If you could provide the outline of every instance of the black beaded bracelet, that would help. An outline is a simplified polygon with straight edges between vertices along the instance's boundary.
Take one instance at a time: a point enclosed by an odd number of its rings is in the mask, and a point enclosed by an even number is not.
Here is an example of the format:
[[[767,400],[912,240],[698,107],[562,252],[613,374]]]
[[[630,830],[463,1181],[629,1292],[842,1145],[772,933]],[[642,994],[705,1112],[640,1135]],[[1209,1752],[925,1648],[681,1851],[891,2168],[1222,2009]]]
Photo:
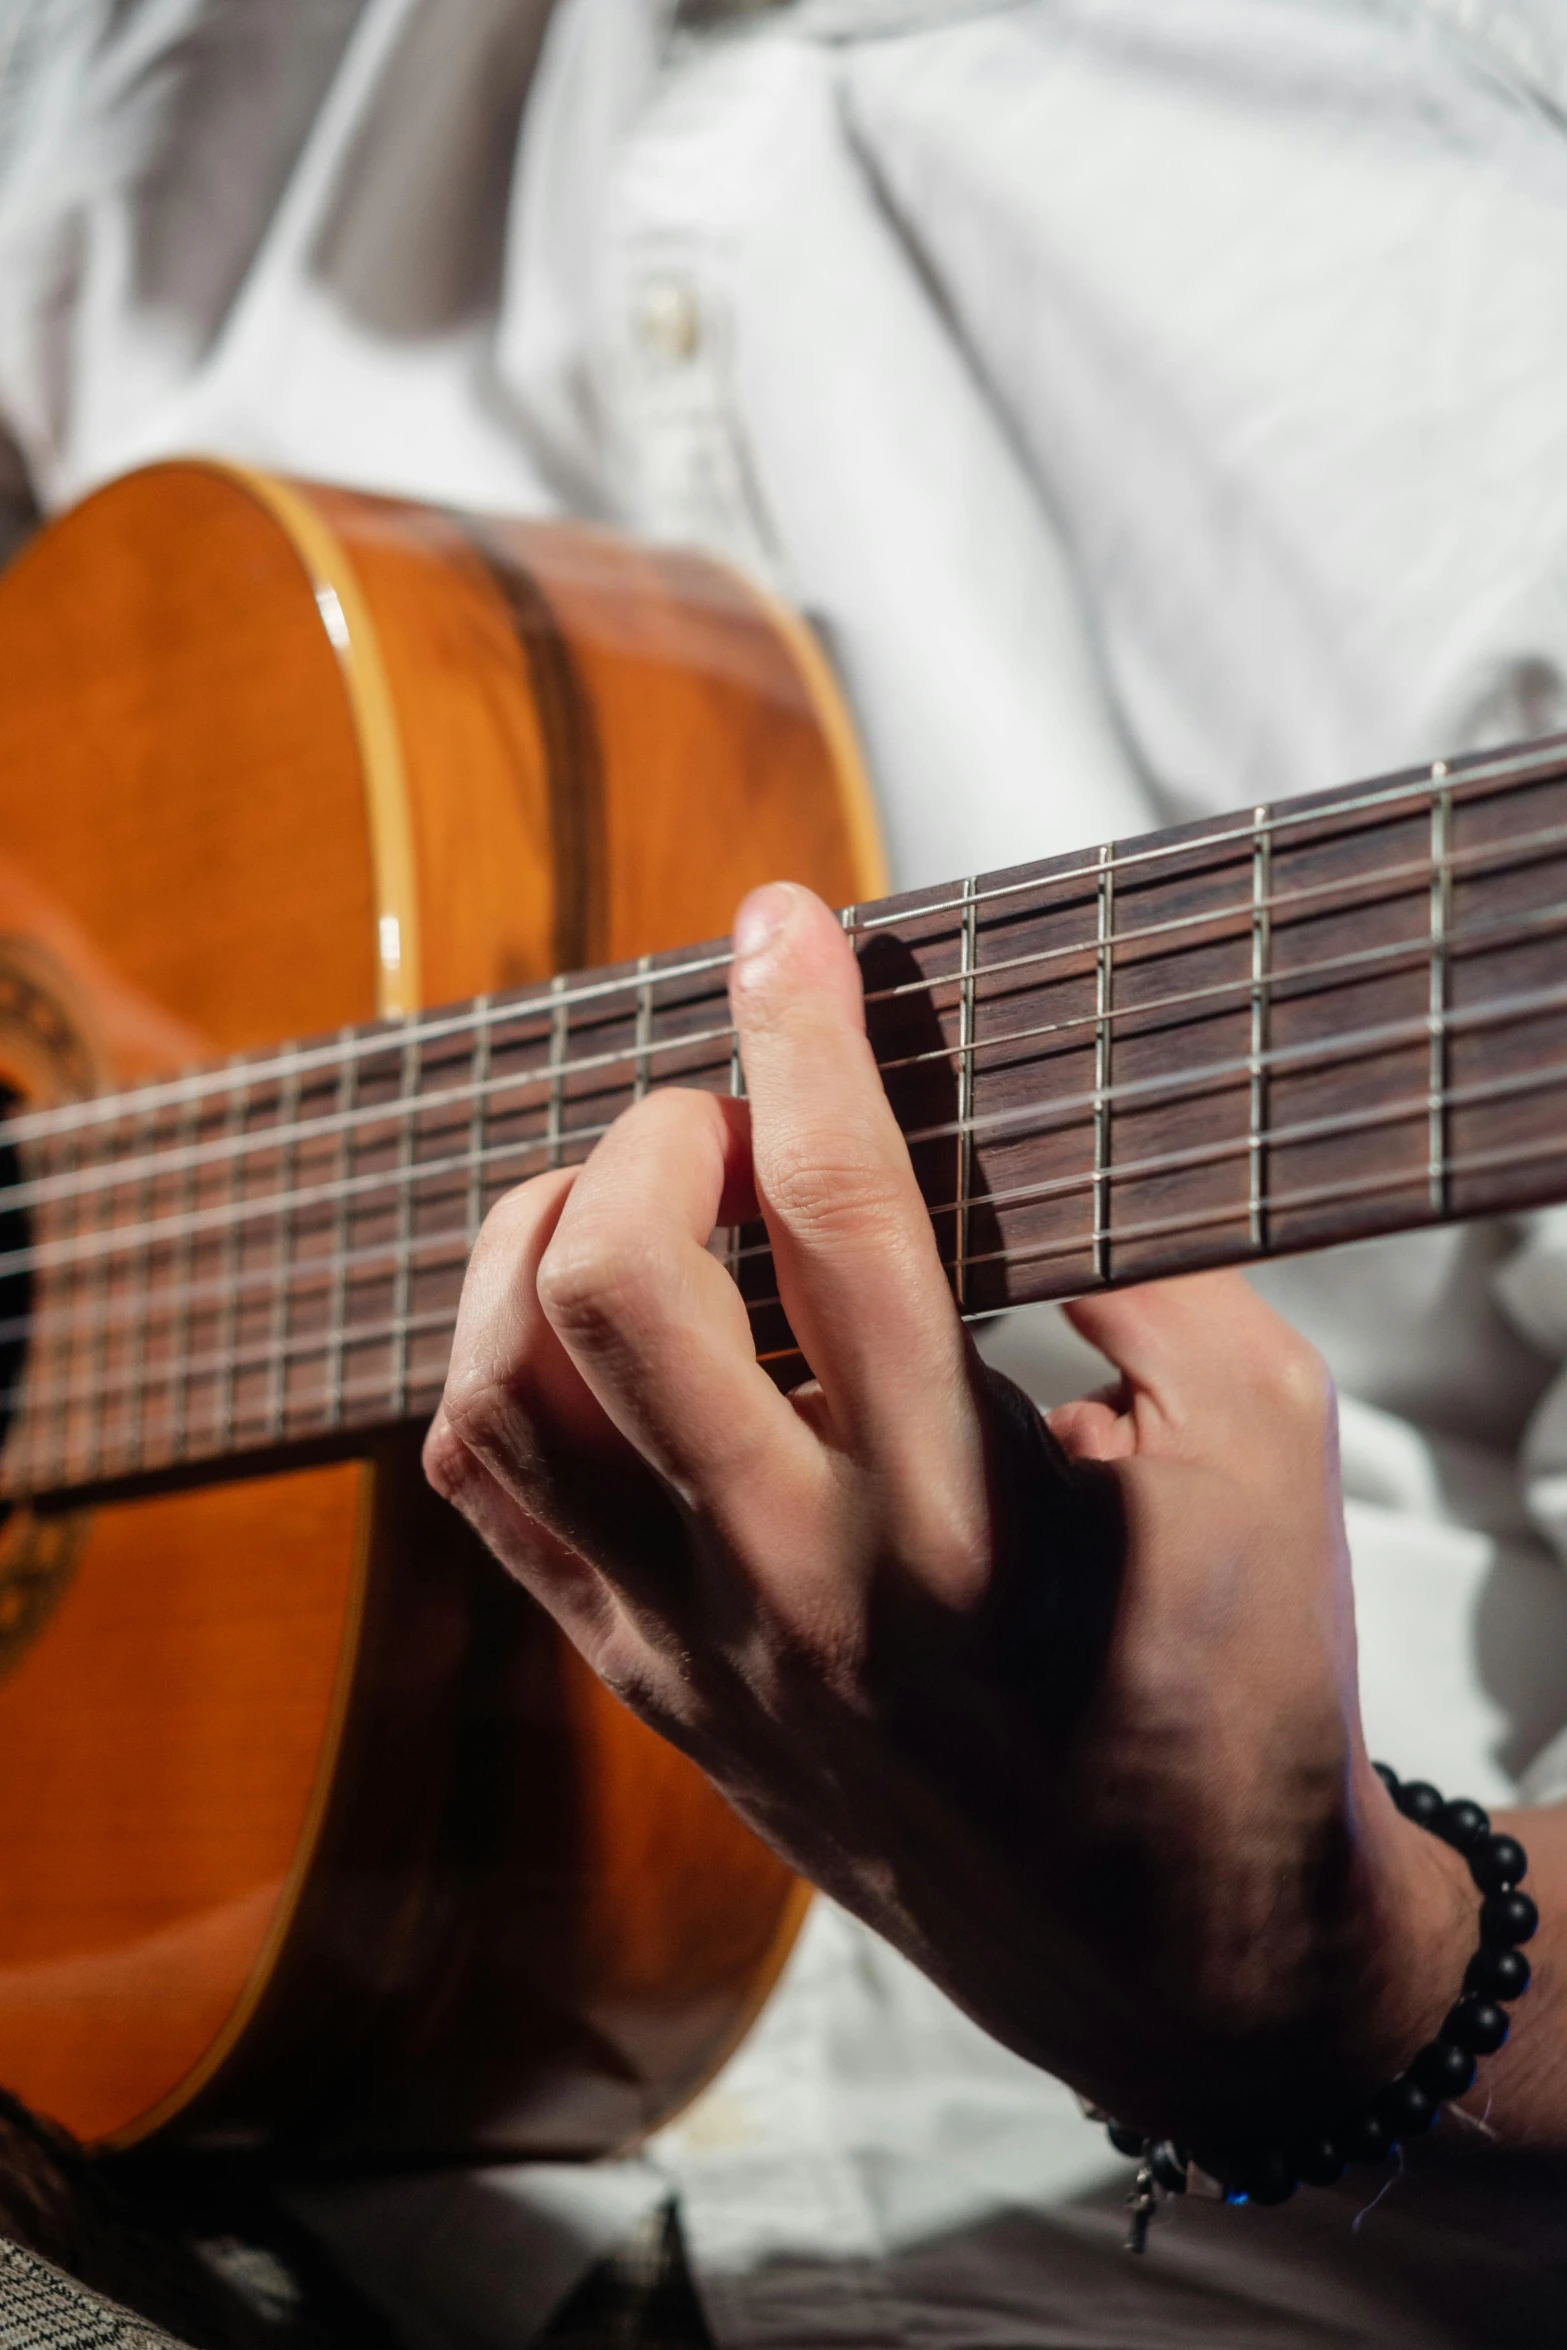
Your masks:
[[[1448,1802],[1426,1782],[1402,1783],[1387,1765],[1374,1767],[1403,1815],[1463,1854],[1481,1899],[1479,1945],[1466,1971],[1461,1992],[1434,2041],[1420,2051],[1403,2073],[1360,2108],[1326,2125],[1310,2127],[1283,2143],[1258,2143],[1200,2154],[1169,2140],[1153,2140],[1114,2120],[1106,2122],[1110,2143],[1139,2164],[1131,2195],[1128,2249],[1141,2253],[1160,2197],[1200,2185],[1229,2203],[1282,2204],[1301,2183],[1331,2185],[1351,2164],[1389,2160],[1404,2139],[1430,2129],[1444,2101],[1462,2097],[1472,2085],[1478,2057],[1495,2053],[1507,2039],[1510,2023],[1505,2004],[1519,1998],[1530,1982],[1530,1965],[1520,1946],[1532,1938],[1539,1924],[1536,1904],[1519,1888],[1529,1866],[1523,1847],[1514,1837],[1493,1832],[1483,1807],[1462,1798]]]

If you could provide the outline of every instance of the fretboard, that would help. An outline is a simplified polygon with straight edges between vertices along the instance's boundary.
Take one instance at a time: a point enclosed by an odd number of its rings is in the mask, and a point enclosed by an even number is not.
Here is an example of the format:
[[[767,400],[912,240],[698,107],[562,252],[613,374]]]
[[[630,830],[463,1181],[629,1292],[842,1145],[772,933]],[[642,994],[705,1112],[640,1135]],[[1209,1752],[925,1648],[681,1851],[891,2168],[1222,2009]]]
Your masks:
[[[1567,740],[1272,806],[849,910],[843,918],[860,958],[871,1038],[965,1314],[1567,1197]],[[329,1450],[429,1416],[439,1399],[466,1257],[488,1208],[519,1180],[584,1158],[619,1112],[654,1084],[741,1088],[721,942],[202,1068],[172,1080],[12,1119],[0,1179],[0,1343],[10,1361],[4,1491],[58,1499]],[[731,1235],[730,1262],[750,1307],[758,1353],[783,1380],[802,1375],[761,1227]]]

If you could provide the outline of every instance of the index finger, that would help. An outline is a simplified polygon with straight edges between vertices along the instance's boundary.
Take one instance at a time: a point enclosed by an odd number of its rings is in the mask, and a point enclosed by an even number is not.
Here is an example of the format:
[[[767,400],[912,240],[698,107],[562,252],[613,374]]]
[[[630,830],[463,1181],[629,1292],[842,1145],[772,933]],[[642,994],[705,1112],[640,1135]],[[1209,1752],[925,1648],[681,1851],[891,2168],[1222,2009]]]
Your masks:
[[[955,1409],[968,1397],[968,1354],[931,1222],[868,1041],[858,963],[837,919],[807,889],[776,883],[747,897],[736,916],[730,993],[752,1112],[752,1153],[757,1194],[771,1239],[780,1297],[810,1368],[820,1382],[835,1429],[848,1449],[885,1460],[931,1464],[949,1452]]]

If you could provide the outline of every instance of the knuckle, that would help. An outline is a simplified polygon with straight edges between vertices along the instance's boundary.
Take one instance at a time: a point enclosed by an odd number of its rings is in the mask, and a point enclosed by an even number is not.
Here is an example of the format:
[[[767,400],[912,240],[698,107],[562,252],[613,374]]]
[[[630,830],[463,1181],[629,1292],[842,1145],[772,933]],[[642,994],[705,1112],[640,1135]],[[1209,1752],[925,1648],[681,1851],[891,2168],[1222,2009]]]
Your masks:
[[[537,1282],[538,1298],[549,1323],[562,1334],[585,1337],[626,1322],[658,1288],[663,1267],[661,1252],[647,1235],[631,1226],[598,1221],[557,1235],[541,1262]]]
[[[926,1588],[939,1594],[945,1605],[963,1614],[977,1606],[992,1588],[996,1570],[995,1546],[988,1527],[975,1524],[955,1508],[928,1521],[909,1550]]]
[[[424,1473],[431,1486],[442,1499],[457,1505],[476,1473],[476,1463],[444,1409],[427,1434],[422,1455]]]
[[[1271,1363],[1269,1383],[1276,1400],[1288,1412],[1313,1425],[1325,1421],[1333,1406],[1334,1388],[1328,1366],[1317,1349],[1295,1331],[1289,1330],[1278,1346]]]
[[[466,1454],[485,1444],[498,1433],[503,1416],[501,1394],[494,1380],[475,1376],[456,1376],[449,1384],[443,1410],[453,1442]]]
[[[676,1667],[640,1632],[624,1620],[604,1627],[587,1652],[592,1667],[605,1689],[646,1725],[674,1745],[686,1746],[703,1710],[687,1675]]]
[[[510,1465],[520,1464],[528,1453],[526,1415],[515,1392],[493,1378],[475,1377],[453,1381],[442,1408],[451,1443],[467,1464],[453,1463],[443,1445],[442,1471],[471,1480],[487,1461],[504,1460]]]
[[[486,1211],[470,1259],[470,1274],[475,1270],[501,1278],[511,1269],[541,1216],[547,1215],[554,1200],[574,1186],[580,1169],[557,1170],[530,1178],[502,1194]]]
[[[634,1655],[622,1646],[595,1660],[595,1670],[607,1691],[648,1726],[667,1736],[679,1717],[650,1659],[644,1655]]]
[[[802,1149],[774,1149],[769,1155],[761,1185],[768,1205],[798,1237],[829,1243],[840,1239],[874,1243],[898,1237],[904,1221],[905,1187],[894,1170],[858,1161],[832,1160]]]
[[[602,1685],[633,1712],[643,1717],[654,1696],[654,1677],[646,1648],[617,1613],[601,1626],[586,1650],[587,1659]]]

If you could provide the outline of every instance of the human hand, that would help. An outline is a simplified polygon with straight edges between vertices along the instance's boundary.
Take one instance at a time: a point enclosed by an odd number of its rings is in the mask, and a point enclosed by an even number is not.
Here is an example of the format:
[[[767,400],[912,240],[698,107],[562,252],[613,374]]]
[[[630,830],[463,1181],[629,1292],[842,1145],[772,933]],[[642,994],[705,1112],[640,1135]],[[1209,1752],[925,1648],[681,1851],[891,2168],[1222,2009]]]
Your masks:
[[[1455,1856],[1399,1818],[1367,1763],[1361,1736],[1330,1384],[1317,1357],[1234,1276],[1213,1274],[1079,1302],[1072,1317],[1120,1374],[1114,1392],[1053,1414],[1050,1431],[969,1345],[865,1035],[857,968],[836,921],[806,891],[778,886],[742,907],[731,991],[751,1100],[662,1091],[625,1114],[582,1169],[547,1175],[509,1195],[487,1221],[467,1279],[446,1398],[426,1447],[429,1473],[627,1703],[692,1755],[780,1853],[897,1943],[999,2037],[1133,2122],[1206,2144],[1357,2099],[1395,2072],[1441,2021],[1473,1943],[1473,1901]],[[759,1210],[767,1219],[781,1296],[815,1379],[785,1398],[756,1362],[744,1305],[708,1237]]]

